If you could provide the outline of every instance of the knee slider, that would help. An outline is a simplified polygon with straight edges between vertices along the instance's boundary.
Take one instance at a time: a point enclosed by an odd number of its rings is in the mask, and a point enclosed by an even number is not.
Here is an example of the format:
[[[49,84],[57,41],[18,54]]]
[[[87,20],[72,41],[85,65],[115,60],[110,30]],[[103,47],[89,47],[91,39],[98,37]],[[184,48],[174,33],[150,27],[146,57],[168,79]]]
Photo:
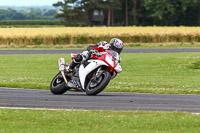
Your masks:
[[[76,63],[80,63],[83,59],[83,58],[79,53],[74,59]]]

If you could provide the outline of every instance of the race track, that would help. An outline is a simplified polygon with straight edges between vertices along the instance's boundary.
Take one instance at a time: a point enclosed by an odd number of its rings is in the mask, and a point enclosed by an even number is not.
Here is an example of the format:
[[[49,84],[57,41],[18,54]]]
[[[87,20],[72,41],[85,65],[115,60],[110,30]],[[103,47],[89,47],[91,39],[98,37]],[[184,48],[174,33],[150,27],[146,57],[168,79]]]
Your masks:
[[[187,112],[191,112],[200,113],[200,105],[199,103],[200,99],[200,95],[177,95],[161,94],[127,93],[119,93],[103,92],[96,96],[88,96],[84,93],[80,92],[67,92],[62,95],[54,95],[48,90],[23,89],[7,88],[0,88],[0,107],[23,108],[38,108],[61,109],[68,109],[73,110],[77,109],[86,110],[113,110],[120,111],[118,110],[128,111],[133,110],[142,111],[140,110],[147,111],[170,111]]]
[[[66,109],[97,110],[132,110],[155,111],[174,111],[189,112],[193,112],[200,113],[200,95],[180,95],[162,94],[126,93],[113,93],[103,92],[96,96],[88,96],[84,93],[78,92],[68,92],[63,95],[54,95],[48,90],[21,89],[9,88],[0,88],[0,108],[38,108],[61,109]],[[78,50],[0,50],[0,55],[30,54],[60,54],[79,53],[83,51],[82,48]],[[191,52],[200,52],[200,49],[193,48],[191,49],[124,49],[123,53],[170,53]]]

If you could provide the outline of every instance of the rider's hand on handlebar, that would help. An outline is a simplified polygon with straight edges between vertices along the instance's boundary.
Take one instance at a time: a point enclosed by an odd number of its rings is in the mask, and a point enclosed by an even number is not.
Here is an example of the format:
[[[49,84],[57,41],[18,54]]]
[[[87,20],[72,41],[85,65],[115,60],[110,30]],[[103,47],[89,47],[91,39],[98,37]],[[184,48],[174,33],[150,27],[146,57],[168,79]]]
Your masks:
[[[96,50],[90,50],[89,52],[92,54],[98,53],[98,51]]]
[[[96,50],[90,50],[89,52],[94,55],[98,56],[98,57],[102,56],[102,53]]]

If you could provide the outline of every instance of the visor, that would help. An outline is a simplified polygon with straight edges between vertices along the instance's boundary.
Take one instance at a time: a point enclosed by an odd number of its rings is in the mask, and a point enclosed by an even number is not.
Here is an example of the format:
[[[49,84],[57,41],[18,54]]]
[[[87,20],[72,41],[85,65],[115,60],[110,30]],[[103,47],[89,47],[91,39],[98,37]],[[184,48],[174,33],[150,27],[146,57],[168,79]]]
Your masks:
[[[114,47],[111,49],[115,51],[119,54],[120,54],[122,50],[123,49],[119,49],[115,47]]]

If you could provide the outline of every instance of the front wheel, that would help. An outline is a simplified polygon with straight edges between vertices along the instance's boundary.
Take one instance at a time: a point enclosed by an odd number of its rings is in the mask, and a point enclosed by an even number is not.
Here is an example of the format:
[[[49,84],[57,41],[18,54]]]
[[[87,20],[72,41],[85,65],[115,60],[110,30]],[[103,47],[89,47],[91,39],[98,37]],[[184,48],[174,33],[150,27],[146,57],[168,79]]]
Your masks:
[[[97,77],[92,77],[94,78],[90,80],[87,85],[85,90],[87,95],[96,95],[102,91],[108,84],[110,82],[111,76],[110,72],[106,71],[104,71],[100,76],[99,75],[97,79]]]
[[[59,72],[53,79],[50,85],[50,89],[53,94],[58,94],[56,95],[61,94],[62,94],[66,92],[68,89],[66,86],[66,84],[63,78],[62,77],[61,73]]]

